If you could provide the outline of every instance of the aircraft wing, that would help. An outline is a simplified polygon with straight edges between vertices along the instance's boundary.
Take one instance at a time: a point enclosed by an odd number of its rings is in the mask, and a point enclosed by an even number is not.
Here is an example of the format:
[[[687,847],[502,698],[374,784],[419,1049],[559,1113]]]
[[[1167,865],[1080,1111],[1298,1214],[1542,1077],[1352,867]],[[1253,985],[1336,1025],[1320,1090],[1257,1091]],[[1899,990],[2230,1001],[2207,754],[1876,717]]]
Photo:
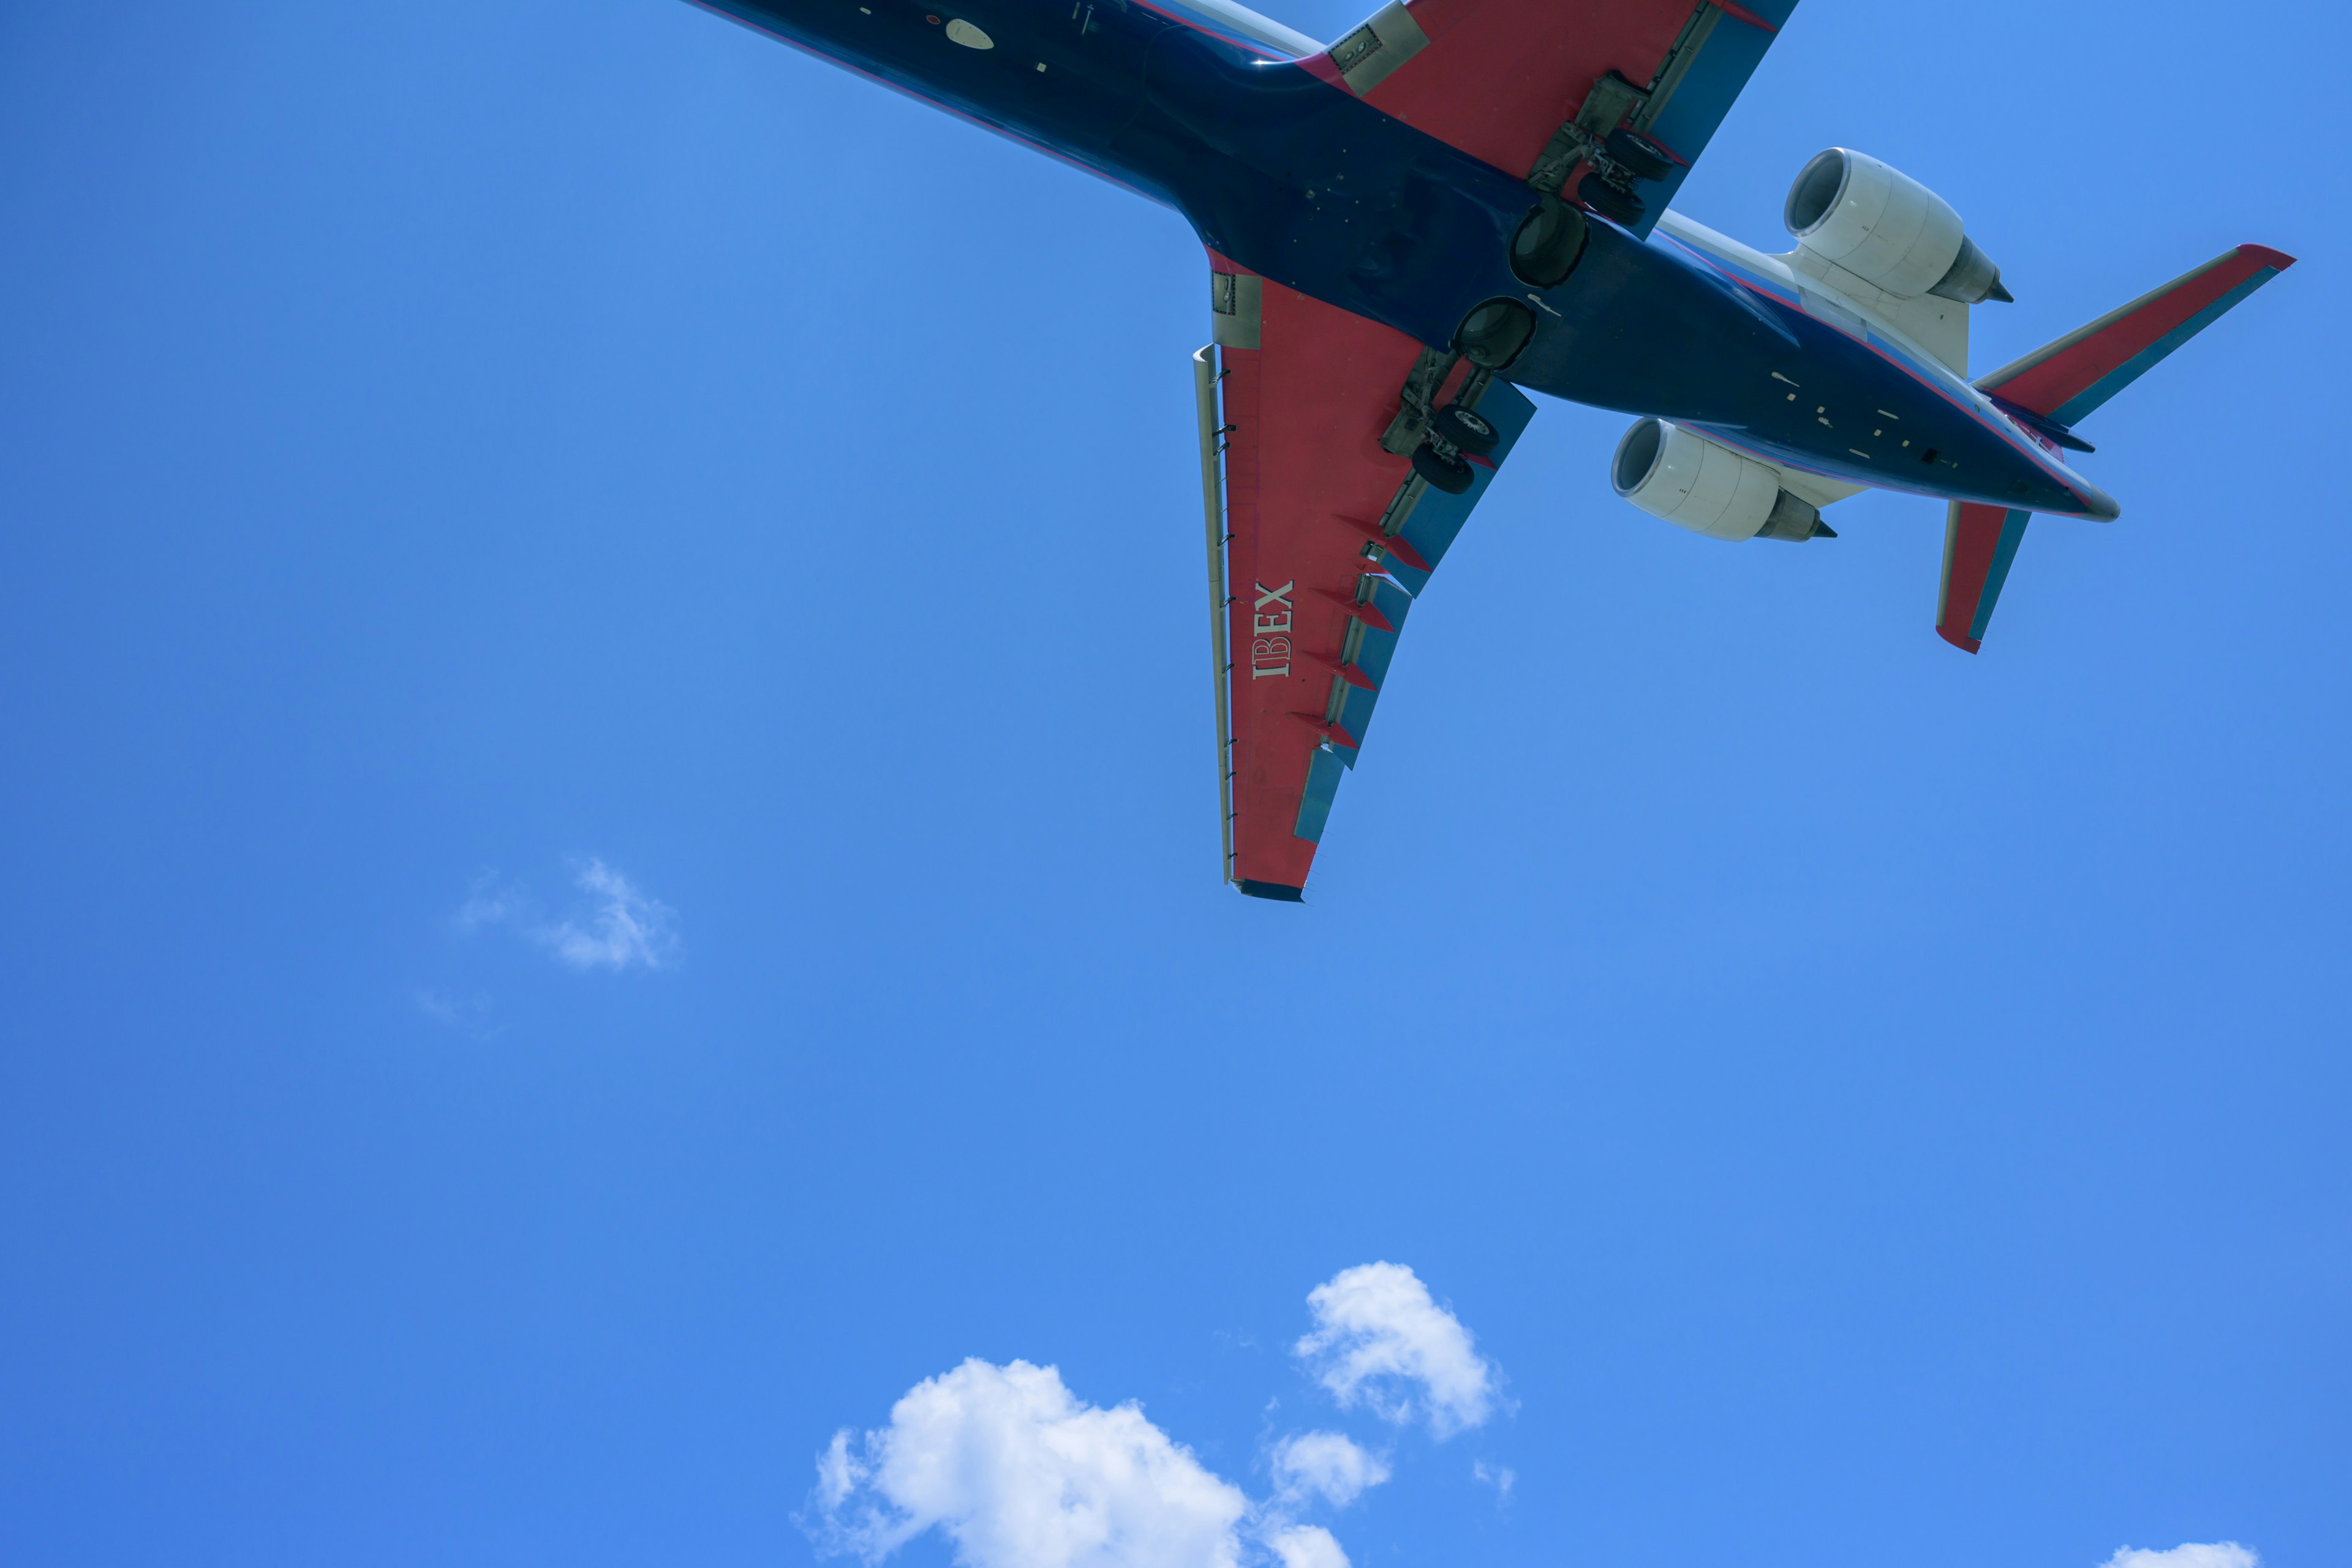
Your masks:
[[[1214,343],[1195,358],[1200,397],[1226,879],[1252,896],[1297,901],[1341,780],[1355,764],[1411,608],[1534,413],[1534,405],[1509,384],[1491,380],[1471,395],[1501,440],[1459,497],[1433,489],[1413,473],[1408,453],[1420,438],[1405,397],[1409,379],[1421,409],[1463,394],[1472,367],[1430,352],[1402,333],[1245,272],[1212,253]]]
[[[1644,234],[1667,205],[1793,10],[1797,0],[1394,0],[1323,54],[1302,63],[1383,110],[1516,176],[1531,176],[1554,192],[1571,180],[1586,143],[1571,125],[1597,140],[1623,123],[1664,146],[1678,166],[1642,193],[1648,210],[1636,230]]]

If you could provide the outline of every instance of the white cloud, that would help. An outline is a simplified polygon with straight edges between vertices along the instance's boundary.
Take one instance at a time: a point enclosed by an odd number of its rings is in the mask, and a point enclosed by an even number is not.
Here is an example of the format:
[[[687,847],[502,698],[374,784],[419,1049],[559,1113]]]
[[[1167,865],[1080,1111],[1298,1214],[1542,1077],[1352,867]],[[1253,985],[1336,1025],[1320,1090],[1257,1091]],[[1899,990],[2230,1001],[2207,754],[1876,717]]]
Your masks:
[[[545,939],[562,961],[579,969],[604,967],[618,970],[640,963],[648,968],[659,967],[674,949],[673,911],[666,905],[641,893],[625,877],[593,858],[578,872],[575,884],[601,900],[585,928],[566,919],[546,934]]]
[[[592,857],[575,869],[575,886],[593,896],[593,908],[551,921],[542,917],[533,900],[519,888],[499,885],[493,874],[480,878],[456,918],[459,930],[468,931],[493,926],[509,926],[574,969],[660,968],[676,954],[675,910],[642,892],[625,875]]]
[[[1494,1487],[1497,1493],[1497,1507],[1507,1500],[1517,1479],[1516,1472],[1507,1467],[1491,1466],[1483,1460],[1474,1461],[1472,1472],[1474,1480]]]
[[[918,1384],[894,1405],[889,1426],[855,1441],[845,1430],[820,1458],[812,1515],[802,1521],[821,1549],[876,1562],[934,1527],[945,1531],[965,1568],[1240,1568],[1250,1500],[1158,1429],[1133,1403],[1105,1410],[1081,1403],[1065,1387],[1056,1370],[1016,1361],[1002,1367],[970,1359],[953,1371]],[[1288,1568],[1345,1568],[1345,1556],[1325,1532],[1288,1530],[1268,1542]]]
[[[1433,1301],[1426,1288],[1409,1267],[1380,1262],[1346,1269],[1309,1293],[1308,1301],[1317,1327],[1296,1344],[1296,1352],[1311,1365],[1344,1408],[1361,1401],[1386,1419],[1402,1424],[1424,1412],[1433,1434],[1441,1440],[1486,1421],[1496,1404],[1496,1376],[1492,1366],[1475,1352],[1472,1337],[1456,1318]]]
[[[1341,1434],[1321,1431],[1295,1435],[1274,1446],[1271,1465],[1278,1498],[1296,1506],[1319,1497],[1336,1508],[1346,1508],[1364,1491],[1391,1479],[1387,1464]]]
[[[534,917],[530,904],[519,889],[497,886],[496,872],[485,872],[477,879],[467,900],[455,918],[459,930],[469,932],[486,926],[526,923]]]
[[[438,1025],[464,1033],[478,1040],[489,1040],[500,1032],[500,1027],[492,1021],[494,1004],[488,995],[451,996],[429,990],[415,992],[413,998],[421,1012]]]
[[[1349,1568],[1347,1553],[1328,1530],[1298,1520],[1317,1505],[1344,1509],[1391,1476],[1387,1459],[1337,1431],[1296,1432],[1268,1445],[1272,1495],[1255,1500],[1214,1473],[1129,1404],[1102,1409],[1077,1399],[1055,1369],[1017,1361],[1000,1366],[975,1359],[917,1384],[894,1405],[887,1426],[862,1434],[844,1428],[816,1459],[816,1483],[799,1521],[824,1555],[856,1555],[871,1567],[933,1530],[947,1538],[960,1568]],[[1344,1405],[1362,1401],[1399,1423],[1423,1416],[1440,1439],[1487,1420],[1497,1402],[1496,1372],[1474,1352],[1471,1336],[1406,1267],[1377,1263],[1346,1270],[1308,1295],[1316,1329],[1296,1346]],[[1473,1474],[1506,1497],[1516,1478],[1479,1462]]]
[[[2209,1543],[2185,1543],[2168,1551],[2119,1548],[2101,1568],[2259,1568],[2260,1559],[2254,1551],[2233,1542]]]
[[[1313,1526],[1286,1526],[1273,1531],[1266,1542],[1284,1568],[1348,1568],[1348,1559],[1335,1538],[1324,1528]]]

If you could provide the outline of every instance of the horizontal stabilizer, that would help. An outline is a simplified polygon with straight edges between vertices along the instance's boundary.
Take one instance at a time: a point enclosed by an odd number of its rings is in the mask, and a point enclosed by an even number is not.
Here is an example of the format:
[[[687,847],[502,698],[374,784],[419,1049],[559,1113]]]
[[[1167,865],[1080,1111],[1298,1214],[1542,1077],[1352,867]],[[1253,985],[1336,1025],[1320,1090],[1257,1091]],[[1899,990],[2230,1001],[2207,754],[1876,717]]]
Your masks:
[[[2296,259],[2266,247],[2242,246],[1979,381],[1976,386],[2065,428],[2072,427],[2293,263]]]

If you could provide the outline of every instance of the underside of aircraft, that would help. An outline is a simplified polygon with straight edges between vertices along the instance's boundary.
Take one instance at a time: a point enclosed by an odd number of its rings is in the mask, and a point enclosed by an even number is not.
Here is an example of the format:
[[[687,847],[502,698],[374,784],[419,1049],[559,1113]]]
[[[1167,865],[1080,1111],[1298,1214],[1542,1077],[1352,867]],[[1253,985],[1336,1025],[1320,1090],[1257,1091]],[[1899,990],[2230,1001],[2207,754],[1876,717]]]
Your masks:
[[[2033,514],[2112,521],[2121,509],[2074,468],[2081,420],[2294,261],[2264,247],[2242,245],[2012,364],[1969,379],[1969,310],[2011,299],[1997,265],[1947,202],[1897,170],[1848,148],[1826,151],[1798,173],[1784,210],[1793,248],[1768,256],[1667,209],[1795,6],[1795,0],[1393,0],[1328,47],[1222,0],[695,0],[699,5],[1094,172],[1184,213],[1208,250],[1212,342],[1195,355],[1224,879],[1254,897],[1298,901],[1340,782],[1355,765],[1409,614],[1536,412],[1531,392],[1635,415],[1609,475],[1618,495],[1663,520],[1724,542],[1833,539],[1822,510],[1869,488],[1934,497],[1948,510],[1937,633],[1974,654]]]

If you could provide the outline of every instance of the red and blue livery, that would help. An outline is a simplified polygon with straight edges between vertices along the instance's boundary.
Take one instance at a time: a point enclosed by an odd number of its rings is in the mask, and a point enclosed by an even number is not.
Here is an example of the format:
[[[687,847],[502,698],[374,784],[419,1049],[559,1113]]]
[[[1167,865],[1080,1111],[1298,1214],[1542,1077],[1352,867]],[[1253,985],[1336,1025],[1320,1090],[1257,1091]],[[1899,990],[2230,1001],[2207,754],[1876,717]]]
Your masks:
[[[1394,0],[1327,46],[1224,0],[696,0],[698,5],[1079,166],[1184,214],[1208,252],[1212,342],[1195,356],[1224,879],[1253,897],[1298,900],[1340,781],[1356,763],[1410,611],[1530,420],[1534,393],[1636,415],[1612,461],[1612,487],[1635,507],[1714,539],[1796,542],[1834,537],[1822,510],[1868,488],[1933,496],[1949,508],[1938,633],[1974,653],[2033,514],[2110,521],[2120,508],[2074,466],[2093,447],[2074,428],[2097,407],[2293,262],[2265,247],[2243,246],[2009,367],[1970,378],[1969,311],[2011,298],[1997,266],[1940,196],[1873,157],[1836,148],[1807,163],[1788,195],[1791,250],[1768,256],[1667,210],[1795,5],[1788,0]]]

